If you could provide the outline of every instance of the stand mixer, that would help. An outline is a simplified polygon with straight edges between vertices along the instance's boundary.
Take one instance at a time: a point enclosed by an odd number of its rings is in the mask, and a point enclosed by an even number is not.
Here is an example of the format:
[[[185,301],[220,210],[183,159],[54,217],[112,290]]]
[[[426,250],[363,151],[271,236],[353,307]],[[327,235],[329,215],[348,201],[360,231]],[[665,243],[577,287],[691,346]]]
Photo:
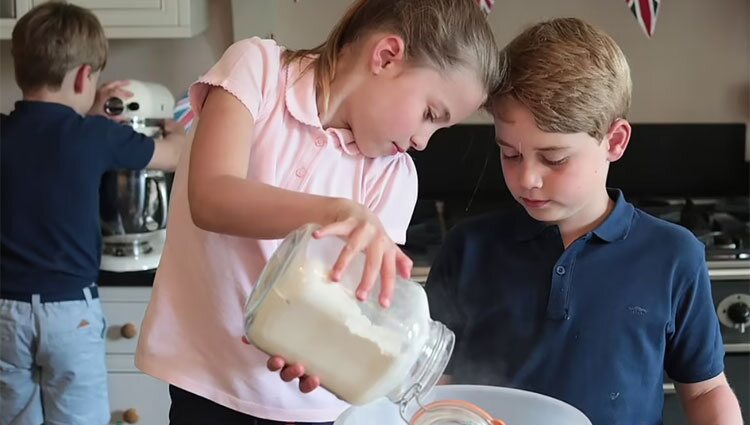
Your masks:
[[[168,175],[161,171],[145,170],[118,170],[104,173],[100,189],[100,221],[102,234],[103,250],[100,269],[104,271],[117,272],[146,271],[155,269],[159,263],[165,240],[168,205]],[[126,89],[134,94],[128,98],[112,97],[105,102],[105,110],[107,114],[138,132],[157,139],[161,136],[163,119],[172,119],[176,100],[165,86],[154,83],[131,80]]]

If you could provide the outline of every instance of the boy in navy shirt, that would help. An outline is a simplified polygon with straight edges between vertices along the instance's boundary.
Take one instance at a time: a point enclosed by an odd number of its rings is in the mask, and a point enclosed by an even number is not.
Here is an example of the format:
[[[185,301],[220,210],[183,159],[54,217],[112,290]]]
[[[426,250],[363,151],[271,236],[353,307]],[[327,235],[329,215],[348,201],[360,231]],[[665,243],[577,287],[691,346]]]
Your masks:
[[[627,202],[620,191],[606,189],[609,164],[623,156],[632,130],[626,118],[631,98],[631,82],[627,61],[615,41],[601,31],[577,19],[558,19],[533,26],[514,39],[505,49],[508,71],[506,80],[491,102],[505,182],[519,205],[513,209],[470,220],[453,228],[432,268],[426,286],[433,318],[447,324],[458,336],[448,375],[448,382],[508,386],[546,394],[569,403],[583,411],[594,424],[653,425],[662,423],[664,373],[674,380],[690,424],[741,424],[739,406],[723,373],[723,347],[712,299],[703,246],[688,230],[647,215]]]
[[[105,424],[109,422],[103,316],[96,286],[101,250],[99,218],[99,185],[104,172],[116,169],[174,169],[186,138],[183,130],[174,122],[165,123],[166,137],[157,142],[103,116],[84,116],[88,114],[103,114],[103,102],[112,95],[127,95],[120,82],[106,85],[97,93],[97,81],[106,61],[108,47],[104,32],[97,18],[89,10],[59,2],[48,2],[34,8],[19,20],[13,31],[12,44],[16,80],[23,93],[23,98],[9,115],[0,115],[0,193],[0,354],[0,423],[12,425],[65,424]]]

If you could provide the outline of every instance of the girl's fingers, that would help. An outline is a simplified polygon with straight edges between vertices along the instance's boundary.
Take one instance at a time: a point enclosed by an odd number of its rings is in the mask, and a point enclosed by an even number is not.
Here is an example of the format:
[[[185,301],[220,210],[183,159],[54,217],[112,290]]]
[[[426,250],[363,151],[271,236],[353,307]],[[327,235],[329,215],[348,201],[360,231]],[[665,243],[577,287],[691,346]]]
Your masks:
[[[396,280],[395,281],[396,273],[396,252],[388,249],[382,257],[382,264],[380,268],[381,276],[381,290],[379,296],[379,300],[381,305],[386,308],[390,306],[390,301],[394,292]]]
[[[371,289],[374,285],[380,271],[383,260],[383,249],[382,245],[378,243],[369,247],[366,252],[366,261],[361,280],[356,293],[357,297],[362,301],[366,300],[368,297]]]
[[[413,261],[404,253],[399,249],[396,254],[396,260],[395,258],[396,266],[399,275],[405,279],[410,279],[413,266]]]
[[[339,281],[342,275],[355,255],[360,252],[364,245],[365,245],[366,239],[365,229],[361,227],[355,229],[350,233],[346,243],[332,269],[331,278],[334,281]]]
[[[356,227],[356,221],[352,219],[348,219],[338,222],[332,223],[322,227],[314,232],[313,235],[316,239],[319,239],[328,236],[345,236],[350,234]]]
[[[275,372],[280,370],[286,365],[286,361],[281,357],[277,356],[274,356],[269,359],[267,363],[267,367],[270,371]]]
[[[304,393],[308,393],[314,390],[319,387],[320,383],[318,377],[312,376],[303,376],[300,380],[299,387],[300,391]]]
[[[301,377],[305,374],[305,370],[303,366],[299,364],[294,364],[292,365],[288,365],[283,368],[280,373],[282,380],[286,382],[290,382]]]

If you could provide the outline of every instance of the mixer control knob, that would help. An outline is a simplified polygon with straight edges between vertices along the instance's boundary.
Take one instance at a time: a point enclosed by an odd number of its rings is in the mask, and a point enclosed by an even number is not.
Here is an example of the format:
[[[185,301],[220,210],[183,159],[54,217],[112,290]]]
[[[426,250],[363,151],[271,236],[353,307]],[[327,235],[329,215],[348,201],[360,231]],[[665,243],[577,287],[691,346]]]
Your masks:
[[[728,317],[740,331],[744,333],[746,325],[750,322],[750,306],[743,302],[735,302],[728,307],[727,312]]]
[[[116,116],[121,115],[124,111],[125,107],[124,103],[121,98],[113,97],[108,99],[107,99],[104,105],[104,109],[105,113],[111,116]]]

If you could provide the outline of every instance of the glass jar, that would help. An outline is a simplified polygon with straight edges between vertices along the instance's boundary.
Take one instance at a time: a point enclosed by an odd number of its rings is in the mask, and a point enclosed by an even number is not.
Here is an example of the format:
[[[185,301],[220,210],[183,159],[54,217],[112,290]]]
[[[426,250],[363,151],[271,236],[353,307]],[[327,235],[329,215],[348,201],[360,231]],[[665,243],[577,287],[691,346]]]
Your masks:
[[[504,425],[503,421],[494,418],[489,414],[474,404],[460,400],[445,400],[431,403],[420,408],[414,415],[408,423],[414,425]]]
[[[405,405],[416,396],[428,392],[437,382],[446,367],[454,346],[454,334],[442,324],[430,319],[426,295],[420,284],[397,277],[390,308],[380,307],[377,295],[381,289],[378,279],[369,300],[360,301],[354,296],[365,266],[365,254],[356,255],[338,283],[330,280],[330,272],[344,245],[341,239],[334,237],[316,239],[311,236],[317,226],[307,225],[288,235],[263,269],[256,286],[246,304],[245,333],[251,343],[269,355],[280,355],[290,362],[304,365],[307,373],[319,377],[322,386],[346,402],[357,406],[385,396],[396,404]]]

